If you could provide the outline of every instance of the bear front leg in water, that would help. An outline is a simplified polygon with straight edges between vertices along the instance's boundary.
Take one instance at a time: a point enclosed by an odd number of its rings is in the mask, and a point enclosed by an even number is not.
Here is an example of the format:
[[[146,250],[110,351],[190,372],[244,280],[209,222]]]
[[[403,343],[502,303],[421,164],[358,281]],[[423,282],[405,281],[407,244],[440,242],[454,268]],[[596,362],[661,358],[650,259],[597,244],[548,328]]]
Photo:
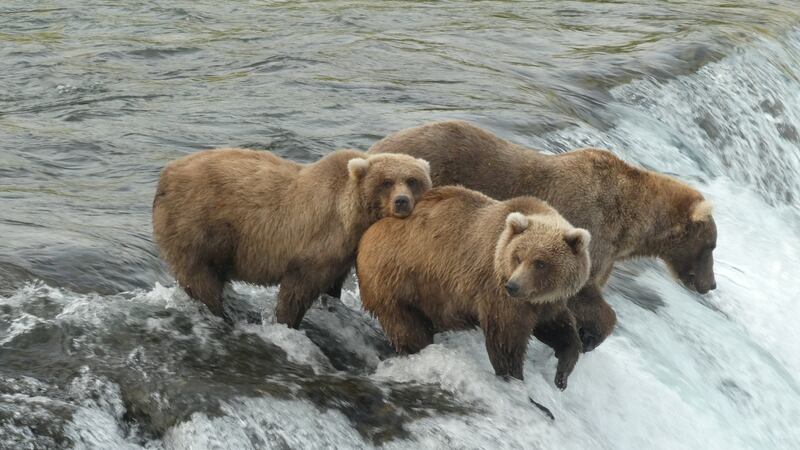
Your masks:
[[[568,306],[575,318],[579,336],[582,343],[583,352],[591,351],[601,344],[613,330],[617,321],[616,314],[609,304],[603,298],[599,287],[593,283],[588,283],[574,296],[568,300]]]
[[[397,352],[401,354],[414,354],[433,343],[434,327],[430,320],[415,308],[398,302],[392,306],[384,308],[378,319],[389,340]]]
[[[314,266],[309,265],[301,269],[297,267],[288,270],[280,281],[276,312],[277,323],[285,324],[292,328],[297,329],[305,314],[319,296],[324,292],[326,287],[330,285],[333,278],[329,271],[319,270]]]
[[[554,382],[559,389],[564,390],[567,386],[567,380],[578,360],[582,347],[577,331],[574,317],[564,305],[552,305],[559,310],[552,319],[540,322],[534,329],[534,336],[542,342],[554,349],[558,364]]]
[[[486,313],[480,322],[485,336],[486,346],[490,360],[497,376],[510,377],[523,380],[523,367],[528,341],[536,321],[536,313],[529,310],[530,305],[515,301],[501,300],[496,300],[493,307]]]
[[[225,282],[216,272],[206,265],[198,265],[176,274],[177,282],[186,292],[190,297],[205,304],[212,313],[228,321],[224,314],[223,301],[223,291]]]
[[[334,281],[328,289],[326,293],[329,296],[333,298],[341,299],[341,294],[343,286],[349,274],[349,270],[342,275],[336,279]]]
[[[329,311],[334,311],[334,303],[329,303],[330,299],[334,299],[341,300],[341,296],[343,285],[349,274],[349,269],[335,279],[325,293],[325,296],[323,296],[322,301],[324,308]]]

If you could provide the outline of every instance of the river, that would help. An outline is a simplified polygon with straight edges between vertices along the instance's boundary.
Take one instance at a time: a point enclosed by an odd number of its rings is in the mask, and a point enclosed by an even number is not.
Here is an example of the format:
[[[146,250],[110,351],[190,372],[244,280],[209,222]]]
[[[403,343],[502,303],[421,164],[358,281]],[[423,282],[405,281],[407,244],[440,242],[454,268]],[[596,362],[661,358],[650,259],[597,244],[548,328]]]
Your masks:
[[[800,57],[800,9],[795,1],[590,1],[306,2],[153,0],[145,2],[5,0],[0,7],[0,448],[397,448],[800,449]],[[608,147],[629,162],[678,177],[698,188],[713,202],[720,235],[715,257],[718,289],[702,297],[675,284],[661,263],[643,260],[621,264],[604,291],[620,317],[616,331],[602,346],[581,358],[564,393],[553,387],[555,363],[551,350],[534,339],[527,355],[525,382],[505,382],[493,376],[480,331],[445,333],[417,356],[393,357],[376,321],[361,310],[356,283],[349,279],[341,303],[311,309],[299,332],[272,323],[276,289],[235,283],[226,294],[243,314],[263,314],[264,324],[237,323],[233,329],[210,317],[174,285],[152,242],[151,205],[159,170],[171,160],[204,148],[239,145],[268,150],[299,161],[312,161],[339,147],[366,148],[390,132],[430,120],[464,118],[521,144],[555,153],[587,145]],[[544,404],[555,418],[551,420],[528,400]]]

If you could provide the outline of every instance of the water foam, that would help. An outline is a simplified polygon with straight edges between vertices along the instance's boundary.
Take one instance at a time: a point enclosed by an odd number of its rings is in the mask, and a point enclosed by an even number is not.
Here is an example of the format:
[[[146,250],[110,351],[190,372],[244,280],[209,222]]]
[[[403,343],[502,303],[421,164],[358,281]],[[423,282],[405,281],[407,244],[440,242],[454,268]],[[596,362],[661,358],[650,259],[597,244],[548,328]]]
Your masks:
[[[507,383],[493,376],[480,331],[446,333],[417,355],[380,360],[379,353],[352,330],[365,330],[375,322],[360,310],[357,294],[347,292],[343,303],[355,314],[350,324],[317,308],[311,314],[340,344],[376,366],[367,376],[376,383],[433,384],[481,412],[463,415],[435,414],[408,424],[413,442],[403,439],[388,442],[387,447],[536,448],[800,448],[800,378],[800,333],[795,323],[800,314],[800,282],[794,277],[800,262],[797,197],[800,193],[800,152],[788,125],[800,123],[800,84],[795,73],[800,39],[793,33],[786,43],[764,42],[700,69],[697,73],[662,82],[644,79],[611,91],[614,101],[607,107],[618,119],[611,129],[572,128],[543,137],[538,143],[556,149],[587,145],[608,146],[627,159],[653,169],[676,174],[697,186],[714,203],[720,238],[715,256],[719,289],[702,298],[678,286],[660,264],[624,264],[633,277],[633,291],[620,289],[613,280],[605,294],[619,314],[619,327],[603,346],[581,358],[565,393],[553,387],[555,361],[549,348],[533,340],[526,359],[526,381]],[[305,401],[271,398],[234,398],[221,403],[218,415],[195,413],[157,438],[141,436],[124,422],[125,407],[118,385],[103,377],[83,370],[68,387],[72,400],[58,399],[45,387],[16,378],[3,381],[15,390],[0,394],[0,405],[32,404],[68,407],[72,412],[65,429],[76,447],[253,448],[270,446],[360,448],[373,447],[339,411],[323,410]],[[182,311],[193,321],[193,333],[215,346],[206,315],[179,290],[158,285],[150,291],[107,297],[77,294],[40,284],[27,286],[10,297],[0,297],[0,304],[11,309],[12,323],[0,341],[0,346],[12,345],[44,321],[69,322],[99,328],[116,317],[127,323],[134,309]],[[252,334],[287,351],[293,362],[311,366],[318,372],[332,371],[325,357],[305,333],[271,325],[239,325],[235,332]],[[275,290],[236,285],[233,292],[266,312],[274,305]],[[56,317],[39,317],[22,309],[41,298],[60,306]],[[145,321],[150,331],[170,331],[169,319],[154,317]],[[33,429],[8,425],[3,435],[28,436]],[[529,397],[550,408],[556,419],[552,422],[530,403]],[[630,299],[647,289],[653,303],[645,308]]]

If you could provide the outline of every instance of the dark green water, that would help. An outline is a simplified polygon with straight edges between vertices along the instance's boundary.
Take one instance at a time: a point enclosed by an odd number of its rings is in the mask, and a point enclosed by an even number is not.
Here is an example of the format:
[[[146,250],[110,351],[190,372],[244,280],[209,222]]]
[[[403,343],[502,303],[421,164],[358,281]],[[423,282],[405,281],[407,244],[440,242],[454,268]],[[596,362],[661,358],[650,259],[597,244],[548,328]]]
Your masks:
[[[596,1],[354,2],[162,1],[130,2],[12,0],[0,3],[0,448],[313,448],[386,446],[440,448],[797,448],[800,444],[799,334],[793,320],[800,315],[800,284],[795,278],[800,260],[800,9],[795,1],[603,2]],[[656,262],[627,263],[613,278],[606,292],[620,315],[620,326],[608,343],[580,360],[567,392],[559,394],[550,381],[556,365],[547,348],[535,343],[527,358],[525,383],[505,383],[493,377],[479,332],[446,334],[417,357],[393,358],[376,322],[361,312],[354,283],[334,312],[314,308],[300,333],[270,324],[275,290],[237,284],[228,294],[239,309],[265,313],[267,325],[238,324],[233,331],[207,315],[179,291],[158,258],[151,238],[150,209],[158,172],[168,161],[200,149],[231,145],[267,149],[298,161],[311,161],[338,147],[366,148],[388,132],[442,118],[466,118],[518,143],[557,152],[585,145],[607,146],[631,162],[676,176],[696,186],[715,203],[720,232],[717,268],[719,290],[704,299],[682,290]],[[528,402],[530,395],[556,415],[553,423]]]

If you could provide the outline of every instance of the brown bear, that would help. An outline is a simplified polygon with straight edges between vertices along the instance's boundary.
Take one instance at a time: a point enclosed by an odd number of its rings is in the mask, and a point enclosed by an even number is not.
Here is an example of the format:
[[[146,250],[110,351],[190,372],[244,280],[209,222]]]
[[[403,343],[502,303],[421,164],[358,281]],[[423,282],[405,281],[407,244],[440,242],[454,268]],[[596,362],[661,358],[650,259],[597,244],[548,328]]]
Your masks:
[[[616,314],[601,296],[601,289],[607,281],[615,262],[626,258],[645,257],[660,257],[684,285],[702,294],[716,288],[712,253],[716,245],[717,233],[710,205],[698,191],[675,179],[629,165],[607,150],[582,149],[556,155],[547,155],[507,141],[489,132],[463,121],[442,121],[404,130],[382,139],[370,148],[369,153],[404,153],[425,159],[431,164],[431,175],[435,186],[458,184],[477,190],[497,199],[506,199],[522,195],[533,195],[546,201],[574,225],[589,230],[593,237],[591,246],[592,270],[589,282],[568,304],[576,317],[585,352],[592,350],[610,334],[616,322]]]
[[[296,329],[307,310],[321,293],[340,287],[354,262],[357,245],[362,234],[375,221],[388,216],[401,218],[409,215],[420,197],[431,185],[428,162],[405,155],[370,155],[354,150],[337,150],[311,164],[304,165],[283,159],[268,152],[234,148],[202,151],[170,163],[162,172],[153,204],[154,237],[161,254],[182,286],[190,296],[204,303],[214,314],[224,317],[222,292],[226,281],[236,280],[265,285],[280,284],[276,314],[277,321]]]
[[[555,350],[558,363],[555,384],[563,390],[582,349],[573,316],[566,307],[566,299],[576,293],[587,281],[590,269],[589,249],[590,235],[586,230],[575,228],[544,202],[533,197],[519,197],[501,202],[460,186],[447,186],[432,189],[423,196],[412,215],[404,220],[389,218],[381,220],[367,230],[359,245],[356,265],[363,307],[377,317],[392,344],[400,353],[415,353],[431,343],[436,332],[469,328],[479,325],[484,332],[488,354],[497,375],[523,379],[523,360],[531,333]]]

